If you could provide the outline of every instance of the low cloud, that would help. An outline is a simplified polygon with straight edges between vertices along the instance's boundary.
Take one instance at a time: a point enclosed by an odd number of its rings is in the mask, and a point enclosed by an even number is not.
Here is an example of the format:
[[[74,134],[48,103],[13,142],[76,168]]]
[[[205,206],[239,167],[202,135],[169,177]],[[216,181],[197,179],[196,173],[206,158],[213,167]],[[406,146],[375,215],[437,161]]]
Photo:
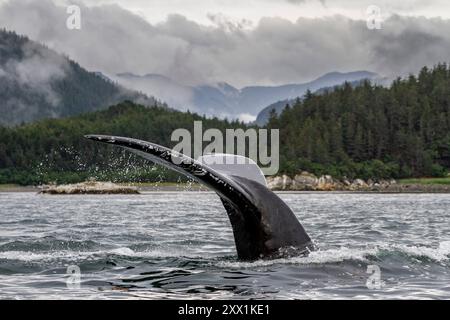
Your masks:
[[[51,0],[14,0],[0,6],[0,26],[17,31],[68,55],[90,70],[99,70],[109,74],[128,72],[139,74],[153,73],[166,75],[178,82],[191,85],[219,81],[226,81],[237,86],[261,84],[278,84],[303,82],[331,71],[371,70],[389,78],[416,72],[424,65],[431,66],[447,59],[450,51],[450,20],[430,19],[422,17],[405,17],[393,15],[383,22],[381,30],[368,30],[365,21],[354,20],[341,16],[335,16],[313,19],[301,18],[294,22],[281,18],[264,18],[249,28],[246,22],[232,22],[220,15],[211,15],[210,19],[215,22],[215,26],[205,26],[178,15],[170,15],[164,23],[152,24],[116,5],[107,5],[87,7],[80,2],[82,23],[82,30],[68,30],[65,26],[67,15],[64,5],[55,5]]]
[[[19,59],[14,58],[10,59],[2,66],[0,66],[0,78],[5,77],[9,81],[15,82],[20,86],[34,93],[42,95],[50,105],[57,106],[60,101],[58,96],[51,87],[52,82],[64,78],[68,69],[67,61],[61,57],[31,43],[25,43],[21,49],[22,53]]]
[[[3,56],[3,62],[0,66],[0,84],[2,90],[11,91],[20,91],[12,96],[6,95],[6,100],[2,101],[2,111],[7,113],[3,115],[8,119],[14,119],[14,114],[23,114],[22,119],[27,120],[32,119],[40,113],[38,99],[50,106],[55,107],[55,111],[47,110],[49,116],[57,115],[57,108],[60,103],[60,96],[52,89],[52,84],[56,81],[65,77],[69,69],[68,62],[62,57],[42,47],[26,41],[20,48],[19,52]],[[2,45],[12,45],[9,42]]]
[[[238,120],[245,123],[250,123],[255,121],[257,117],[251,114],[245,113],[238,115]]]

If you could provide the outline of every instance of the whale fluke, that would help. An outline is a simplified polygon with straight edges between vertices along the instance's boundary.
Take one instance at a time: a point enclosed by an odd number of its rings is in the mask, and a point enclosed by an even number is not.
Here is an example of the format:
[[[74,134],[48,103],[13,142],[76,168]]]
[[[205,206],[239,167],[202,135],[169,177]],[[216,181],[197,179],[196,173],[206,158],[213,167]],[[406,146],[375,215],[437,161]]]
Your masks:
[[[190,177],[212,189],[219,195],[226,210],[232,226],[238,258],[244,260],[254,260],[260,258],[275,257],[281,254],[294,252],[298,254],[306,254],[315,249],[310,238],[290,208],[274,193],[265,186],[264,176],[260,177],[255,174],[238,174],[236,170],[229,170],[225,167],[204,164],[208,161],[197,161],[173,150],[153,143],[130,138],[101,135],[87,135],[86,138],[96,141],[114,145],[124,148],[147,159]],[[249,168],[244,171],[251,172],[251,168]],[[219,155],[225,157],[231,155]]]

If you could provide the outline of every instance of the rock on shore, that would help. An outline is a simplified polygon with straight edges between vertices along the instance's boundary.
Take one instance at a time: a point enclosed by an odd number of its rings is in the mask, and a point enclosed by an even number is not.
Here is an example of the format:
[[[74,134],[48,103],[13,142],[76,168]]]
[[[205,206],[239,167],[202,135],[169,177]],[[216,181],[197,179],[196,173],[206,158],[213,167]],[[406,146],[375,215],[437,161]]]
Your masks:
[[[44,186],[42,190],[38,193],[45,194],[59,195],[70,194],[139,194],[139,190],[135,187],[129,186],[123,186],[119,185],[109,182],[104,182],[90,181],[81,183],[64,185],[54,185]]]
[[[346,179],[339,180],[334,178],[329,175],[325,175],[318,177],[308,172],[305,171],[292,177],[286,175],[270,177],[267,178],[268,187],[273,190],[285,190],[308,191],[383,191],[388,191],[396,184],[396,180],[384,180],[374,181],[370,180],[366,181],[359,179],[352,180]]]

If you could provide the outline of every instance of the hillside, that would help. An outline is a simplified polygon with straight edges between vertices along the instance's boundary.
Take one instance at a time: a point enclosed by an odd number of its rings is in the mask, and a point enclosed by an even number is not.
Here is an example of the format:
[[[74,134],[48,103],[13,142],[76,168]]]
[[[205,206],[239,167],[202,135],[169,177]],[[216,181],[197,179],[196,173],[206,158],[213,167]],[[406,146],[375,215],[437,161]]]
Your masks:
[[[335,177],[371,179],[405,178],[431,176],[444,177],[450,168],[450,69],[444,63],[432,69],[423,68],[419,75],[397,80],[388,88],[372,84],[367,81],[356,87],[349,84],[318,94],[309,93],[281,113],[280,117],[272,117],[266,128],[280,128],[280,173],[293,175],[305,170],[317,175],[330,174]],[[176,174],[149,166],[143,166],[144,161],[123,151],[87,141],[82,136],[89,133],[121,135],[138,138],[169,146],[175,145],[170,140],[171,133],[178,128],[192,129],[195,120],[203,120],[203,128],[217,128],[223,132],[227,128],[247,127],[241,123],[205,118],[195,114],[171,110],[163,107],[145,107],[128,101],[103,110],[63,119],[51,119],[12,128],[0,127],[0,183],[36,184],[50,181],[67,182],[77,182],[90,177],[118,181],[155,181],[162,177],[173,181],[179,179]]]
[[[65,183],[79,182],[90,177],[118,181],[154,181],[162,178],[176,180],[180,178],[175,173],[144,165],[145,161],[122,150],[103,145],[87,140],[83,136],[87,134],[108,134],[138,138],[158,143],[165,146],[172,146],[176,144],[170,141],[171,133],[178,128],[185,128],[192,131],[194,120],[202,120],[204,128],[217,128],[222,129],[239,126],[239,123],[231,123],[214,119],[206,119],[195,114],[179,112],[162,107],[147,107],[127,101],[104,110],[62,119],[48,119],[12,128],[0,126],[0,184],[5,183],[34,184],[47,183],[55,181]]]
[[[0,124],[7,125],[15,125],[44,118],[57,118],[69,116],[101,109],[124,100],[131,100],[147,105],[153,105],[158,102],[153,98],[149,98],[143,94],[122,87],[106,79],[99,74],[88,72],[75,62],[56,52],[23,36],[0,29]]]
[[[450,68],[445,64],[440,64],[430,70],[424,67],[418,76],[395,80],[389,89],[366,82],[353,88],[349,83],[330,92],[318,94],[307,94],[302,101],[298,101],[293,107],[285,109],[278,118],[272,118],[267,126],[280,128],[282,172],[295,173],[302,169],[317,173],[325,173],[337,176],[360,177],[364,178],[383,177],[444,176],[450,167]]]
[[[272,110],[275,110],[276,114],[279,115],[287,105],[291,106],[299,101],[297,99],[302,99],[303,95],[308,91],[306,91],[301,95],[295,98],[289,99],[285,99],[271,104],[260,111],[257,116],[255,122],[259,126],[264,126],[268,121],[271,114]],[[353,86],[357,86],[361,84],[366,80],[374,80],[375,83],[378,80],[373,77],[369,77],[361,80],[351,81],[343,81],[342,84],[337,84],[339,85],[321,87],[321,88],[313,92],[316,94],[320,94],[328,91],[332,91],[339,87],[345,85],[343,84],[348,83]]]
[[[128,73],[119,74],[111,77],[126,87],[152,94],[165,101],[172,107],[182,110],[190,110],[198,113],[232,119],[238,118],[247,120],[252,117],[254,118],[263,108],[277,101],[299,97],[303,95],[307,90],[315,91],[324,88],[340,85],[346,82],[360,81],[364,79],[374,79],[378,75],[365,71],[347,72],[349,73],[332,72],[324,75],[310,82],[275,86],[249,86],[239,89],[225,82],[192,86],[183,84],[164,76],[155,74],[139,75]]]

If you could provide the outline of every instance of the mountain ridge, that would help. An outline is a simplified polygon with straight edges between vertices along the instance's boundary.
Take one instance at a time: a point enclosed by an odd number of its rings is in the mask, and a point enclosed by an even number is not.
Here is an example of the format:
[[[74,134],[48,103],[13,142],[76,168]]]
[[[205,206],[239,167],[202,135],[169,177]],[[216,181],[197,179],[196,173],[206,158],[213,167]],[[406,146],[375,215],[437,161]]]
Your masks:
[[[97,72],[89,72],[77,63],[66,56],[58,53],[44,45],[5,29],[0,29],[0,101],[3,101],[0,105],[0,125],[10,126],[46,118],[59,118],[102,109],[106,108],[110,105],[126,100],[134,101],[147,105],[160,104],[157,100],[142,93],[125,88],[107,79],[105,75]]]
[[[244,114],[251,114],[256,118],[257,114],[268,105],[281,100],[302,96],[308,89],[314,91],[324,87],[328,87],[364,79],[373,79],[377,77],[376,73],[365,71],[339,72],[334,71],[323,75],[314,80],[303,83],[293,83],[281,85],[265,86],[246,86],[240,89],[235,87],[227,82],[219,82],[211,84],[191,85],[182,84],[168,77],[158,74],[151,74],[138,75],[128,72],[115,75],[114,79],[126,87],[133,88],[148,93],[152,92],[155,96],[167,102],[173,107],[180,110],[189,110],[211,116],[227,117],[235,119]]]
[[[266,107],[259,112],[254,123],[260,126],[264,126],[268,121],[272,110],[275,110],[276,114],[280,115],[281,113],[287,105],[291,106],[298,102],[298,100],[302,100],[302,95],[294,98],[281,100],[274,103]],[[355,86],[361,85],[364,81],[369,79],[364,79],[348,82],[347,81],[342,84],[327,87],[323,87],[314,91],[313,93],[318,94],[335,90],[336,89],[347,83],[354,87]]]

